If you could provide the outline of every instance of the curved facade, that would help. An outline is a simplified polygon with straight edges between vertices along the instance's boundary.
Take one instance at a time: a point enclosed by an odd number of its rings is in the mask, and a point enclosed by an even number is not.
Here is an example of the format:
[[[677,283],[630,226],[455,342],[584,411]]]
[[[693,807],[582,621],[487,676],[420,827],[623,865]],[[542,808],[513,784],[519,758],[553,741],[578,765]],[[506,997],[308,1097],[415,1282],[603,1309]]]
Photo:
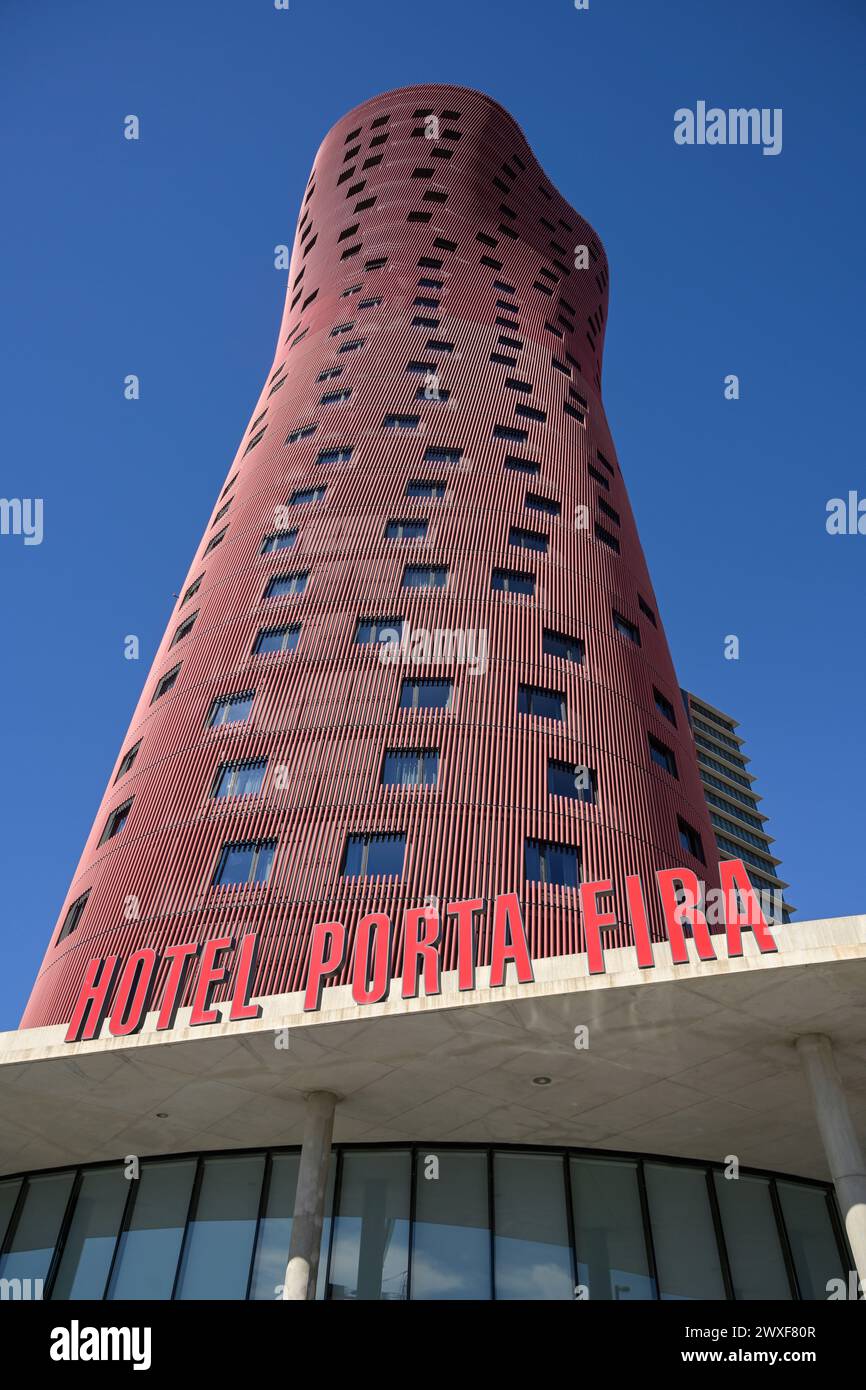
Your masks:
[[[399,928],[405,908],[517,893],[535,957],[581,950],[577,882],[610,878],[614,884],[612,946],[630,941],[622,884],[629,873],[651,885],[658,868],[687,865],[712,886],[718,881],[714,842],[670,654],[601,399],[602,355],[608,308],[608,262],[595,232],[549,182],[514,120],[490,99],[466,89],[419,85],[376,97],[342,119],[322,142],[302,201],[277,352],[226,482],[220,489],[133,717],[22,1022],[31,1027],[68,1021],[89,958],[257,931],[260,950],[252,992],[260,996],[302,988],[313,924],[339,919],[351,937],[361,915],[384,911]],[[455,965],[454,918],[443,920],[443,968]],[[665,935],[654,893],[647,894],[653,936]],[[489,927],[477,937],[477,961],[489,961]],[[400,930],[392,938],[392,972],[401,968]]]
[[[825,1300],[831,1280],[845,1280],[850,1260],[831,1188],[815,1182],[743,1170],[734,1182],[721,1166],[650,1157],[520,1147],[379,1145],[335,1147],[331,1157],[316,1297],[337,1300],[560,1300],[625,1301],[662,1299]],[[300,1155],[292,1150],[259,1150],[145,1160],[136,1174],[116,1162],[0,1180],[0,1279],[17,1282],[18,1296],[54,1300],[280,1299],[291,1240]]]

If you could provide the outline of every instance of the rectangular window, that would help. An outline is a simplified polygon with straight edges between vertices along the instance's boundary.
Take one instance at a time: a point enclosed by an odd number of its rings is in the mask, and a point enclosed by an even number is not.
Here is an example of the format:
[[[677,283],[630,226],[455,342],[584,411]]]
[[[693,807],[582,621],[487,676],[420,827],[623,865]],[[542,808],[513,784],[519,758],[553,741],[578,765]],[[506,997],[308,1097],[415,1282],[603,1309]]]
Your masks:
[[[504,465],[506,469],[532,476],[536,476],[540,471],[540,464],[534,461],[509,454],[504,457]]]
[[[117,781],[129,771],[133,765],[141,745],[141,739],[126,753],[121,762],[114,780]]]
[[[616,553],[620,553],[620,545],[618,539],[605,528],[596,522],[594,526],[594,532],[596,539],[600,541]]]
[[[267,429],[267,426],[265,426],[255,434],[249,441],[244,451],[244,456],[248,453],[259,443]]]
[[[363,347],[365,340],[363,339],[356,339],[348,342],[339,349],[339,354],[344,354],[359,350]]]
[[[520,402],[515,407],[515,415],[535,421],[544,423],[547,417],[545,412]]]
[[[384,617],[371,619],[363,618],[358,620],[354,639],[356,644],[398,643],[402,640],[403,628],[403,618]]]
[[[231,886],[266,882],[272,869],[277,840],[228,843],[223,847],[213,879],[213,886]]]
[[[610,485],[606,477],[597,470],[590,464],[588,466],[588,471],[591,477],[601,486],[608,492]]]
[[[586,804],[595,804],[596,796],[596,775],[594,770],[586,766],[553,759],[549,759],[547,785],[549,794],[581,801]]]
[[[547,553],[548,545],[548,538],[544,535],[527,529],[512,527],[509,533],[509,544],[514,547],[521,548],[541,553]]]
[[[454,344],[451,342],[430,338],[426,345],[428,350],[438,352],[450,353],[454,351]]]
[[[597,504],[600,511],[617,525],[620,525],[620,514],[602,498],[597,498]]]
[[[499,440],[506,440],[512,442],[526,442],[528,435],[525,431],[501,425],[495,425],[493,431],[493,438]]]
[[[438,773],[438,750],[421,750],[417,751],[397,750],[388,750],[385,756],[382,773],[382,785],[403,787],[432,785],[436,784]]]
[[[651,607],[642,598],[638,593],[638,603],[641,611],[647,619],[651,622],[653,626],[657,626],[657,622],[655,614]]]
[[[406,497],[440,499],[445,496],[446,488],[446,482],[438,480],[410,480],[407,484]]]
[[[122,832],[132,804],[132,797],[130,799],[117,808],[110,814],[98,845],[101,845]]]
[[[228,510],[232,504],[233,498],[230,498],[218,511],[214,517],[212,524],[212,526],[216,524]]]
[[[369,876],[398,876],[402,874],[405,855],[405,834],[370,834],[348,837],[344,858],[343,871],[344,877]]]
[[[579,850],[575,847],[528,838],[525,845],[525,865],[526,877],[528,881],[573,888],[580,888],[580,859]]]
[[[648,740],[650,755],[653,762],[667,771],[671,776],[678,777],[674,752],[652,735],[648,733]]]
[[[360,301],[358,305],[359,309],[366,309],[379,306],[383,302],[382,297],[373,297]],[[371,204],[374,200],[370,200]]]
[[[510,570],[497,568],[493,570],[491,578],[491,586],[493,590],[530,596],[534,594],[535,582],[534,576]]]
[[[270,598],[291,595],[299,595],[304,592],[308,576],[306,571],[292,574],[275,576],[271,578],[265,591],[264,598]]]
[[[577,664],[582,664],[584,660],[585,648],[583,640],[564,635],[551,630],[544,629],[542,639],[542,653],[571,661]]]
[[[316,423],[300,428],[290,433],[287,437],[286,443],[291,444],[299,441],[313,434],[317,428],[317,424]]]
[[[203,555],[207,555],[218,546],[219,546],[227,533],[228,527],[225,527],[213,537],[205,548]]]
[[[208,727],[213,727],[245,721],[251,712],[254,696],[253,690],[232,696],[221,697],[214,701],[208,717]]]
[[[320,452],[317,462],[321,465],[328,466],[350,462],[353,452],[351,447],[344,447],[346,448],[334,449]]]
[[[428,524],[426,520],[416,520],[392,519],[387,523],[384,535],[386,539],[422,539],[426,537]]]
[[[72,933],[78,926],[82,917],[89,895],[90,889],[71,904],[65,916],[61,930],[57,940],[58,944]]]
[[[681,847],[704,864],[705,862],[701,835],[681,817],[677,817]]]
[[[195,612],[182,622],[177,629],[172,639],[170,646],[174,646],[186,637],[192,629],[198,614]]]
[[[275,652],[285,653],[293,651],[297,647],[301,630],[299,625],[274,628],[263,629],[258,633],[254,647],[254,654],[263,654]]]
[[[201,585],[204,576],[202,573],[189,587],[183,595],[180,606],[184,606],[198,591]]]
[[[164,675],[158,683],[150,704],[154,703],[171,689],[176,680],[182,663],[178,663],[175,667]]]
[[[343,390],[324,394],[321,399],[320,404],[324,406],[337,403],[343,403],[349,399],[352,393],[350,387]]]
[[[566,704],[564,695],[560,692],[524,684],[518,686],[517,712],[561,722],[565,720]]]
[[[463,449],[452,449],[436,447],[427,448],[424,454],[424,461],[443,463],[451,465],[455,465],[459,463],[463,455]]]
[[[528,510],[537,511],[552,516],[559,516],[561,513],[561,507],[559,502],[530,492],[526,494],[525,501],[525,505]]]
[[[448,680],[418,679],[405,679],[401,685],[400,700],[400,709],[450,709],[452,700],[452,682]]]
[[[635,625],[625,618],[615,610],[613,610],[613,626],[620,634],[639,646],[641,645],[640,633],[636,625]]]
[[[354,326],[354,321],[352,321],[336,325],[331,331],[330,336],[339,336],[351,331]]]
[[[275,533],[265,537],[261,544],[260,553],[263,554],[275,552],[293,547],[297,540],[298,532],[294,530]]]
[[[676,728],[676,718],[674,708],[670,701],[655,687],[653,687],[654,700],[656,708],[663,717]]]
[[[437,589],[446,587],[447,575],[447,569],[443,568],[407,567],[404,572],[403,579],[403,587],[407,589]]]
[[[342,373],[344,369],[341,365],[321,371],[317,377],[317,382],[322,382],[339,377]]]
[[[420,417],[407,415],[390,414],[385,417],[381,428],[397,430],[413,430],[417,429],[420,422]]]
[[[211,795],[216,798],[223,798],[258,794],[261,790],[267,767],[267,759],[230,763],[224,763],[219,767]]]
[[[306,505],[320,501],[324,497],[326,489],[324,485],[311,489],[304,489],[295,491],[289,499],[289,505]]]

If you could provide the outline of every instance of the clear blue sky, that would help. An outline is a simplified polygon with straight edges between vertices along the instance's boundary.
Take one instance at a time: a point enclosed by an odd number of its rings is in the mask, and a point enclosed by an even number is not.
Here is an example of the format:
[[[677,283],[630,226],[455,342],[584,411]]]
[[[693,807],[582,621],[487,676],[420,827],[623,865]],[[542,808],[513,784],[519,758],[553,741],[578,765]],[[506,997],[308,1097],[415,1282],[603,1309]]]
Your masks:
[[[480,87],[513,113],[552,179],[601,234],[612,266],[604,398],[681,682],[739,718],[800,918],[864,911],[864,536],[828,537],[826,500],[866,486],[863,438],[864,223],[863,92],[866,22],[861,0],[595,1],[582,13],[568,0],[435,0],[294,0],[284,13],[265,0],[150,0],[145,4],[4,0],[0,22],[3,185],[2,253],[4,450],[0,496],[44,498],[44,543],[0,535],[4,678],[0,686],[3,970],[0,974],[0,1027],[15,1027],[181,581],[270,363],[286,280],[273,266],[273,245],[289,242],[315,148],[335,119],[371,94],[421,80]],[[704,100],[715,106],[783,107],[783,153],[767,158],[756,148],[680,148],[673,143],[674,110]],[[123,401],[125,374],[141,376],[141,401]],[[723,400],[725,374],[740,375],[741,400]],[[123,659],[124,635],[140,636],[141,661]],[[127,113],[141,119],[139,143],[121,138]],[[723,638],[740,636],[740,661],[723,659]]]

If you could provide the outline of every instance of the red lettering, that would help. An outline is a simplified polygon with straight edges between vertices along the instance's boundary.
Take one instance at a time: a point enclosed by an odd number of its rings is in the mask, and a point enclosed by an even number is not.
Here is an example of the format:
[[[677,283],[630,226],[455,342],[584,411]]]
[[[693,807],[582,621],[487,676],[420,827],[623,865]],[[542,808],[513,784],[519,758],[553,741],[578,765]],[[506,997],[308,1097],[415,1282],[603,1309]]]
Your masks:
[[[699,906],[700,889],[696,875],[689,869],[681,868],[657,871],[657,877],[672,954],[673,962],[677,964],[689,961],[683,925],[685,919],[691,926],[700,960],[717,960],[704,913]],[[685,895],[685,902],[678,902],[675,883],[680,883]]]
[[[579,898],[589,970],[590,974],[606,972],[600,928],[614,926],[617,920],[614,912],[601,913],[596,898],[601,894],[608,894],[612,892],[612,883],[609,879],[581,884],[579,891]]]
[[[257,949],[257,934],[249,933],[241,939],[238,963],[229,1017],[230,1021],[239,1021],[247,1019],[258,1019],[263,1011],[260,1005],[253,1005],[248,1002]]]
[[[374,1004],[388,997],[390,984],[390,964],[392,937],[390,920],[386,914],[374,913],[362,918],[356,929],[352,989],[353,1000],[359,1004]],[[371,972],[370,966],[371,944],[373,956],[373,967]]]
[[[534,977],[519,905],[517,894],[511,893],[497,896],[495,900],[490,981],[490,988],[502,986],[505,980],[506,965],[509,960],[513,960],[517,969],[517,978],[520,983],[530,983],[534,981]]]
[[[441,960],[439,951],[440,931],[438,912],[431,908],[414,908],[407,911],[405,915],[402,998],[416,998],[419,990],[419,964],[423,968],[424,995],[435,995],[440,993]]]
[[[339,922],[317,923],[313,929],[304,1006],[305,1011],[318,1010],[321,1006],[321,1000],[324,981],[335,973],[343,963],[346,945],[346,935],[344,925]]]
[[[733,958],[743,955],[741,927],[752,924],[754,937],[761,953],[775,953],[778,948],[761,909],[759,900],[752,887],[743,860],[735,859],[720,862],[719,868],[721,885],[724,893],[728,955]],[[746,902],[746,913],[742,912],[739,905],[741,896]]]
[[[198,983],[195,993],[188,1026],[197,1026],[221,1021],[219,1011],[214,1007],[208,1007],[211,993],[215,985],[224,981],[227,973],[227,964],[216,965],[217,957],[232,946],[232,937],[226,936],[209,940],[203,947]]]
[[[198,953],[199,947],[197,943],[184,943],[167,947],[163,958],[170,963],[161,1007],[155,1028],[159,1031],[173,1028],[181,995],[181,983],[187,960]]]
[[[474,990],[475,984],[476,941],[474,922],[474,914],[483,908],[483,899],[477,898],[448,904],[447,914],[457,914],[458,987],[460,991]]]
[[[143,948],[133,953],[128,960],[119,984],[114,1007],[109,1023],[109,1032],[114,1036],[127,1036],[139,1031],[146,1014],[146,1008],[152,988],[157,961],[156,951],[149,948]]]
[[[65,1042],[76,1042],[80,1040],[91,1040],[97,1037],[106,1014],[110,992],[117,975],[120,957],[110,956],[103,961],[98,958],[91,959],[86,969],[84,979],[65,1038]]]
[[[654,958],[640,878],[636,875],[628,875],[625,881],[629,918],[633,931],[638,964],[640,968],[654,967]]]

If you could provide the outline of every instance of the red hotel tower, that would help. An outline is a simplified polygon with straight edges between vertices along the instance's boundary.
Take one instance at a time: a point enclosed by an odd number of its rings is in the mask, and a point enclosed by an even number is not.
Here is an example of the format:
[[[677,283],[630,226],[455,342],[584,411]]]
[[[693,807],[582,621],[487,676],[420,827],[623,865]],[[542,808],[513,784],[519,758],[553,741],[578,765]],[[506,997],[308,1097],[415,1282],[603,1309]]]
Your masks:
[[[392,974],[401,968],[403,911],[435,901],[442,914],[442,966],[454,968],[457,930],[446,904],[516,892],[533,956],[581,950],[578,881],[612,880],[610,946],[630,941],[623,885],[628,873],[651,885],[657,869],[684,865],[717,884],[716,851],[678,685],[601,398],[602,354],[608,307],[608,263],[596,233],[550,184],[515,121],[489,97],[461,88],[426,84],[379,95],[340,120],[321,145],[302,201],[277,352],[224,486],[220,489],[121,749],[21,1025],[66,1023],[91,958],[257,932],[256,996],[300,990],[315,922],[342,921],[350,938],[364,913],[386,912],[394,925]],[[478,912],[477,961],[489,961],[490,914]],[[665,934],[653,892],[647,892],[654,938]]]

